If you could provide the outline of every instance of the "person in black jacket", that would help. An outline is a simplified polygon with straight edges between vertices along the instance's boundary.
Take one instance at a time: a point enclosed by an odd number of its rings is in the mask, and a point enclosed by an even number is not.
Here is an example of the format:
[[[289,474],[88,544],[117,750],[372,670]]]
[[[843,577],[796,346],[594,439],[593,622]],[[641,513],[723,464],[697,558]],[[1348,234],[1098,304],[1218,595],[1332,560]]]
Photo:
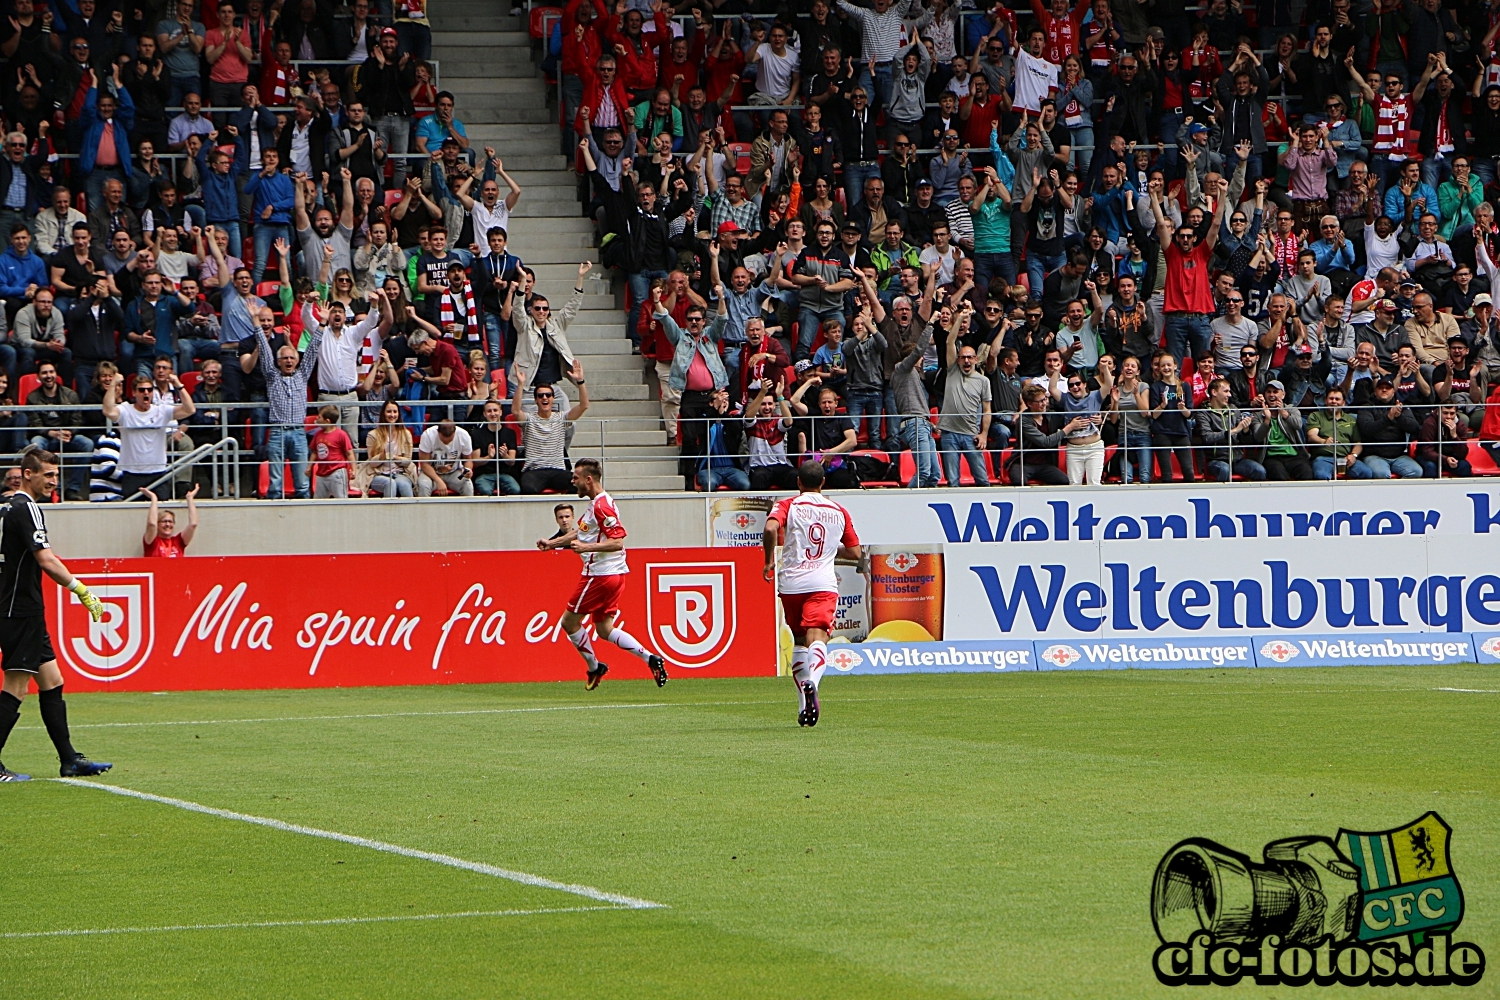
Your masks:
[[[1453,157],[1467,154],[1469,147],[1466,134],[1466,122],[1463,110],[1464,94],[1454,83],[1451,73],[1444,69],[1433,78],[1420,104],[1422,123],[1417,147],[1422,156],[1422,180],[1435,189],[1451,175]],[[1440,119],[1445,120],[1447,140],[1440,159],[1437,155],[1437,132]]]
[[[39,210],[50,197],[51,189],[38,172],[46,161],[45,151],[29,157],[25,154],[29,144],[22,133],[12,132],[6,135],[3,153],[0,157],[0,231],[9,234],[17,223],[29,225]],[[17,170],[24,178],[14,198],[10,192]]]
[[[648,185],[636,186],[636,178],[630,173],[621,175],[619,192],[613,191],[607,183],[596,183],[598,194],[604,204],[606,222],[605,231],[615,235],[606,246],[604,260],[627,272],[632,303],[627,332],[635,348],[640,349],[638,325],[641,310],[649,297],[652,279],[666,280],[675,255],[671,247],[668,216],[658,208],[656,190]],[[586,162],[591,162],[593,157],[586,155]]]
[[[1420,425],[1413,412],[1404,408],[1397,398],[1393,379],[1383,375],[1374,384],[1372,404],[1386,409],[1362,409],[1357,415],[1357,426],[1363,447],[1359,461],[1370,468],[1374,478],[1387,479],[1394,475],[1403,478],[1422,478],[1422,466],[1408,454],[1408,441],[1420,435]]]
[[[155,36],[143,33],[137,41],[136,59],[123,69],[121,76],[136,108],[136,120],[132,138],[136,143],[149,139],[156,150],[166,150],[168,134],[166,108],[170,100],[172,83],[170,73],[158,54]]]
[[[315,60],[326,61],[332,59],[334,54],[331,4],[326,8],[316,0],[302,0],[295,12],[283,10],[283,14],[277,22],[275,30],[276,41],[287,41],[294,53],[301,53],[304,37],[308,42]]]
[[[292,120],[284,123],[277,145],[281,163],[291,167],[294,172],[302,172],[302,165],[295,162],[292,153],[294,135],[305,133],[308,141],[308,152],[310,163],[309,177],[318,178],[327,168],[327,140],[332,127],[332,120],[326,111],[319,106],[313,97],[304,96],[297,99]]]
[[[1006,475],[1012,485],[1024,486],[1028,480],[1045,485],[1067,485],[1069,480],[1059,464],[1059,449],[1066,433],[1088,421],[1087,417],[1077,417],[1063,423],[1061,414],[1048,412],[1049,393],[1042,385],[1030,384],[1021,392],[1025,411],[1020,420],[1021,443],[1012,451],[1012,459],[1006,470]]]
[[[410,124],[413,108],[410,92],[416,83],[414,62],[409,53],[397,55],[398,41],[394,27],[381,30],[379,45],[361,67],[355,97],[364,104],[369,124],[385,142],[386,149],[393,153],[405,153],[409,148]],[[399,188],[403,184],[406,173],[406,159],[397,159],[395,165],[394,186]]]
[[[871,109],[868,94],[863,87],[856,86],[852,92],[850,105],[846,105],[842,114],[825,111],[825,122],[840,135],[846,204],[851,207],[860,201],[868,178],[880,179],[877,116]]]
[[[79,289],[79,295],[65,317],[66,334],[74,365],[74,384],[79,394],[84,395],[93,383],[95,370],[102,361],[116,361],[116,342],[124,327],[123,312],[113,297],[101,275],[101,280],[91,288],[85,287]]]

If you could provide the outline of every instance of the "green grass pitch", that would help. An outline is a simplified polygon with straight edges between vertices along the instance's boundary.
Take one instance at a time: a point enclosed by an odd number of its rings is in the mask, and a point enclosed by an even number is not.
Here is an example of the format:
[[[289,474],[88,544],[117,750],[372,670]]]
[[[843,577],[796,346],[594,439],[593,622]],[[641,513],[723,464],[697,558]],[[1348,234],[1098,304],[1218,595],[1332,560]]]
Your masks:
[[[592,694],[577,684],[69,697],[76,745],[117,767],[98,782],[443,855],[664,904],[637,910],[469,870],[49,781],[0,787],[6,851],[0,934],[7,997],[290,998],[920,998],[1178,996],[1151,977],[1150,878],[1162,853],[1183,836],[1207,836],[1255,857],[1272,838],[1398,827],[1435,808],[1453,828],[1452,861],[1468,904],[1459,935],[1500,958],[1500,669],[1465,667],[828,677],[820,726],[799,731],[790,680],[609,682]],[[28,701],[4,762],[43,778],[57,772],[33,699]],[[1350,995],[1344,988],[1262,988],[1247,980],[1234,989],[1259,996]],[[1500,996],[1500,969],[1475,987],[1422,990],[1423,995]],[[74,936],[33,936],[57,930],[122,931]]]

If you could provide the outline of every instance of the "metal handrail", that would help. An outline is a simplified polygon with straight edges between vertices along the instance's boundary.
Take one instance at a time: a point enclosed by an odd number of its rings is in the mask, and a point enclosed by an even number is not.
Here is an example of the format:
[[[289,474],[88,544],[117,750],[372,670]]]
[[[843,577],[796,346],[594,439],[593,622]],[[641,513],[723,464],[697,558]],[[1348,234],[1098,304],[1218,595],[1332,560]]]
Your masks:
[[[233,437],[225,437],[214,443],[201,445],[170,463],[166,471],[125,499],[130,501],[142,496],[145,490],[154,489],[163,482],[174,478],[178,472],[196,465],[206,457],[213,456],[213,493],[218,496],[222,472],[226,495],[232,491],[237,498],[238,492],[238,446]],[[229,474],[230,461],[220,458],[222,452],[229,452],[234,459],[233,463],[234,474]]]

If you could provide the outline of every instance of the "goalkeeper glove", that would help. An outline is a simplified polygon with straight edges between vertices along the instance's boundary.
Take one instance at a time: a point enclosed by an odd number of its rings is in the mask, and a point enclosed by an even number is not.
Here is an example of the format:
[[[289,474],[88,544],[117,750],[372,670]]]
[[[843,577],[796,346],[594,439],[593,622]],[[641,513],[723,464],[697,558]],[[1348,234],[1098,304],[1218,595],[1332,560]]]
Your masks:
[[[79,580],[75,578],[68,588],[86,608],[94,622],[102,621],[104,607],[101,601]]]

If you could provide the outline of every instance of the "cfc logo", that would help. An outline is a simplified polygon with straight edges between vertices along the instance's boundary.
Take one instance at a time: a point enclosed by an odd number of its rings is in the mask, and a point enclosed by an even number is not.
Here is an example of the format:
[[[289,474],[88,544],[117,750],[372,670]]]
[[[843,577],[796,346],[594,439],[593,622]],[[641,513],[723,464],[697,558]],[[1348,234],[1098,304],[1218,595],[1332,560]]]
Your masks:
[[[717,661],[728,651],[736,632],[736,585],[734,564],[730,562],[649,564],[646,568],[648,628],[654,644],[666,660],[678,666],[691,669],[704,667]]]
[[[827,662],[840,672],[848,672],[864,660],[858,653],[850,649],[838,649],[829,653],[827,657]]]
[[[1284,663],[1297,656],[1298,652],[1294,644],[1281,640],[1274,640],[1264,644],[1260,649],[1260,653],[1279,663]]]
[[[1041,654],[1042,660],[1060,668],[1066,668],[1082,659],[1082,654],[1074,647],[1064,644],[1056,644],[1048,647]]]
[[[114,573],[110,574],[83,574],[79,577],[103,604],[103,618],[95,623],[76,596],[58,585],[56,601],[58,652],[65,663],[81,676],[103,683],[118,681],[135,673],[150,657],[154,642],[154,579],[152,573]]]

